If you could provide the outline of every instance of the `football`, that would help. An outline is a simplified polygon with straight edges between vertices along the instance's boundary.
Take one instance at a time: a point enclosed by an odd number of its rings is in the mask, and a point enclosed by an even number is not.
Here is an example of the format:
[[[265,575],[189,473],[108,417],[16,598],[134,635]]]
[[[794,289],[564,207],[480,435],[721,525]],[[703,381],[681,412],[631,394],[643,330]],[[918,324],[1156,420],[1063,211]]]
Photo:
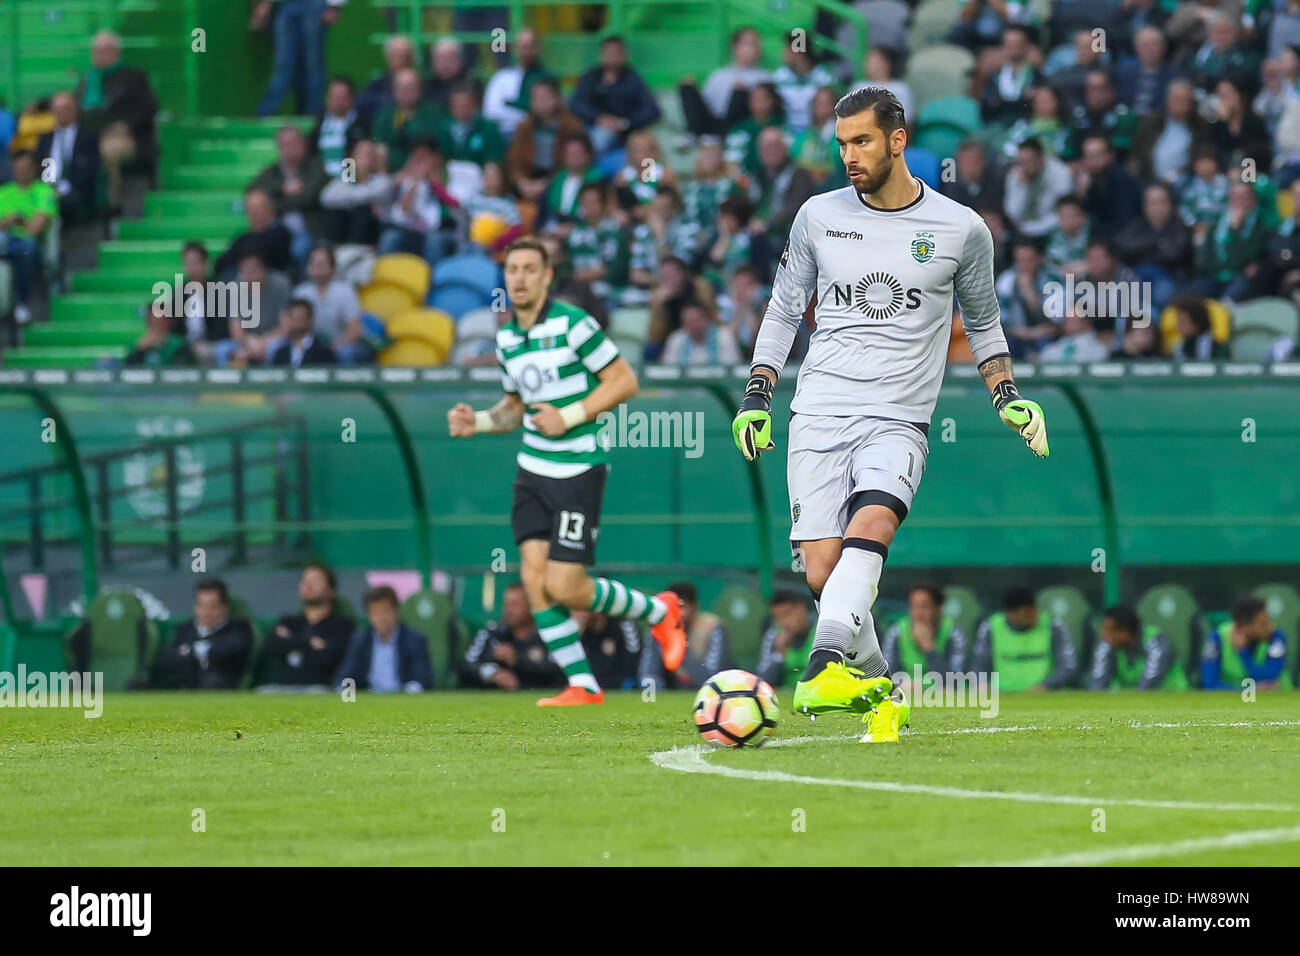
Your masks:
[[[721,747],[761,746],[774,732],[779,712],[776,694],[769,684],[750,672],[732,668],[713,675],[701,687],[694,700],[693,717],[697,730],[708,743]]]

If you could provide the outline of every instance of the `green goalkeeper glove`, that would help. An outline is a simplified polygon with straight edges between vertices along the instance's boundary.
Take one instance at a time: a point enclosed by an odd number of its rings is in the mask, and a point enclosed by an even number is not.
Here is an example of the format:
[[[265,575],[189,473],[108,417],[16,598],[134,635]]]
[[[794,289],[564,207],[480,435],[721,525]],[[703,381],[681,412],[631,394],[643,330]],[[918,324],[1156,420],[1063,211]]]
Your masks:
[[[775,446],[771,439],[771,399],[774,392],[774,382],[765,375],[754,373],[747,384],[745,396],[733,421],[733,435],[736,446],[747,461],[754,461],[761,453],[772,450]]]
[[[1035,455],[1045,459],[1050,454],[1044,412],[1038,403],[1022,398],[1013,382],[1005,381],[996,385],[991,397],[1001,419],[1006,425],[1016,431]]]

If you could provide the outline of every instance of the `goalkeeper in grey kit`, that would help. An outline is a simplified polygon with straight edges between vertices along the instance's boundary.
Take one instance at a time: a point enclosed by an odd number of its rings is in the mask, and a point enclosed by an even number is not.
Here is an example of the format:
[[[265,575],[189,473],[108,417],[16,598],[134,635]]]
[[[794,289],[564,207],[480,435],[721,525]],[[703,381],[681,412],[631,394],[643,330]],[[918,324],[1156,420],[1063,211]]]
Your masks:
[[[847,94],[836,104],[836,138],[851,186],[810,198],[798,212],[776,273],[771,299],[756,339],[749,384],[732,428],[737,447],[749,462],[772,449],[771,397],[808,303],[816,293],[815,326],[791,404],[787,472],[792,524],[790,538],[818,607],[818,622],[807,671],[794,690],[795,713],[862,713],[868,725],[864,742],[897,742],[911,710],[890,682],[871,614],[888,548],[911,505],[925,468],[930,420],[943,380],[955,292],[968,339],[997,413],[1041,459],[1049,454],[1043,409],[1017,392],[994,289],[992,238],[982,219],[970,209],[932,191],[910,173],[902,156],[908,141],[902,107],[890,91],[870,86]]]

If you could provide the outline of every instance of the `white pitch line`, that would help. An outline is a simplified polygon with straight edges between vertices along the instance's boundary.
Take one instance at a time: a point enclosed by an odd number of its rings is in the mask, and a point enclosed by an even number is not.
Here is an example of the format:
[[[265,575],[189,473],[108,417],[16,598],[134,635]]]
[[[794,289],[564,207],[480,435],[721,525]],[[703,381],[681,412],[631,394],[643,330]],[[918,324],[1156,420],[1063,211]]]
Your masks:
[[[964,799],[1006,800],[1016,802],[1091,806],[1127,806],[1157,809],[1255,812],[1260,811],[1295,812],[1300,808],[1280,805],[1160,800],[1140,798],[1112,798],[1095,796],[1009,791],[979,790],[955,787],[885,781],[855,780],[808,776],[776,770],[760,770],[732,767],[710,763],[704,759],[704,754],[712,751],[701,745],[653,753],[649,758],[656,766],[680,772],[709,774],[734,778],[806,785],[839,787]]]
[[[1079,725],[1068,728],[1062,728],[1033,725],[973,727],[938,730],[905,730],[903,736],[937,736],[1028,732],[1058,730],[1075,731],[1086,731],[1116,729],[1200,729],[1254,727],[1300,726],[1300,720],[1279,720],[1271,721],[1201,722],[1157,722],[1145,723],[1133,721],[1111,727],[1099,727],[1091,725]],[[860,739],[860,734],[806,735],[774,738],[764,746],[769,748],[775,746],[789,746],[807,743],[828,742],[841,742],[851,739]]]
[[[1105,850],[1083,851],[1009,862],[961,864],[965,866],[1007,866],[1011,867],[1066,866],[1089,866],[1181,856],[1205,850],[1227,849],[1265,844],[1287,843],[1300,841],[1300,826],[1244,831],[1221,836],[1187,839],[1163,844],[1144,844]]]

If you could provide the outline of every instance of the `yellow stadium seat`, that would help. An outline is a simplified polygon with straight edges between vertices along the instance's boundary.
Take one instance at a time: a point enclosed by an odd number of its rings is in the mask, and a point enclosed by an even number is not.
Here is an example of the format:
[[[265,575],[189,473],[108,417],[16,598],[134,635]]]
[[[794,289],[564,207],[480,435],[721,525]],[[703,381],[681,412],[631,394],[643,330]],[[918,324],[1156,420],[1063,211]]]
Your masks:
[[[1231,337],[1232,314],[1225,305],[1215,300],[1207,300],[1207,307],[1209,311],[1212,337],[1216,342],[1227,343]],[[1159,325],[1163,352],[1170,355],[1180,339],[1177,327],[1177,319],[1175,310],[1171,305],[1161,313]]]
[[[455,338],[456,326],[451,316],[441,310],[425,308],[417,308],[404,311],[386,321],[385,326],[389,336],[395,339],[417,339],[425,342],[445,355],[449,353]]]
[[[1294,212],[1294,198],[1289,190],[1277,192],[1277,209],[1280,220],[1284,221],[1291,218]]]
[[[406,288],[385,282],[373,282],[360,290],[359,296],[363,309],[387,321],[397,315],[419,306],[422,300]]]
[[[421,257],[406,253],[397,253],[381,256],[376,260],[372,278],[373,283],[387,283],[408,290],[420,302],[425,301],[429,291],[432,274],[431,266]]]
[[[423,339],[404,338],[397,340],[380,353],[379,361],[382,366],[415,367],[439,366],[446,363],[447,353]]]

